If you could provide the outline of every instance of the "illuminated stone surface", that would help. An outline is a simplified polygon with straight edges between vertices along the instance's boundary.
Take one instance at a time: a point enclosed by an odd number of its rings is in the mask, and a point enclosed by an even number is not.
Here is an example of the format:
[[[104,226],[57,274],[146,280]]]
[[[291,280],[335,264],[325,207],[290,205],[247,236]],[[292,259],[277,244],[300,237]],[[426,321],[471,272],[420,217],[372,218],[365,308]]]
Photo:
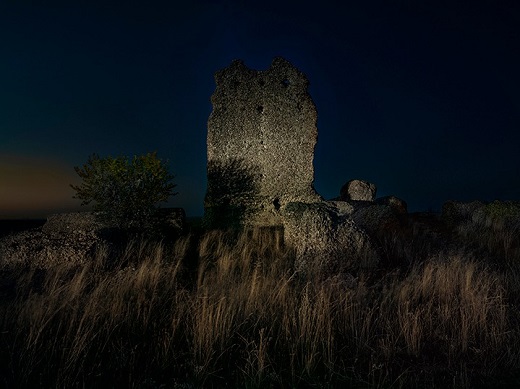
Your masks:
[[[270,68],[264,71],[251,70],[240,61],[235,61],[228,67],[215,74],[216,89],[211,98],[213,109],[208,121],[207,151],[208,163],[208,185],[205,201],[204,225],[209,228],[283,227],[285,242],[296,249],[296,270],[301,273],[314,272],[337,273],[353,267],[370,266],[378,260],[367,233],[357,226],[351,216],[355,209],[354,205],[344,201],[325,202],[315,191],[313,162],[315,145],[317,141],[317,114],[315,106],[308,92],[308,81],[304,74],[282,58],[274,58]]]
[[[341,188],[340,193],[340,199],[344,201],[369,201],[371,202],[375,200],[376,194],[377,189],[375,184],[370,183],[366,181],[354,179],[349,181]]]
[[[317,136],[317,115],[314,103],[307,91],[308,83],[306,76],[284,59],[275,57],[270,68],[264,71],[251,70],[240,61],[235,61],[228,67],[215,74],[216,89],[211,98],[213,109],[208,121],[207,151],[208,163],[208,188],[205,200],[205,220],[210,226],[219,224],[256,225],[282,225],[280,210],[291,201],[308,203],[322,201],[313,186],[314,176],[313,159]]]

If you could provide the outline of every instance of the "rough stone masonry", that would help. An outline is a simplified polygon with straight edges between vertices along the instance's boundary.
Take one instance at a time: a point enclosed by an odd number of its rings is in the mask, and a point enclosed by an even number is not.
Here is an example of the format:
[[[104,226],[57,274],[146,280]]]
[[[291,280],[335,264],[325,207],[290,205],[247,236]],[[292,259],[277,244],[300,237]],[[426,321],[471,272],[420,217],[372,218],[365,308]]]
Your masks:
[[[251,70],[238,60],[215,74],[216,89],[211,98],[213,109],[208,121],[207,151],[208,165],[208,187],[205,199],[205,223],[210,227],[237,225],[271,226],[282,225],[280,209],[292,202],[312,203],[322,200],[313,187],[314,175],[313,158],[317,137],[317,114],[315,106],[307,91],[308,81],[305,75],[283,58],[275,58],[269,69],[262,71]]]
[[[377,256],[365,231],[359,228],[352,217],[356,205],[345,201],[324,201],[316,192],[313,185],[314,177],[313,159],[317,136],[317,114],[315,106],[308,92],[308,81],[304,74],[282,58],[275,58],[269,69],[262,71],[251,70],[240,61],[234,61],[229,67],[215,73],[216,89],[212,96],[213,110],[208,121],[207,151],[208,155],[208,188],[206,193],[204,222],[207,228],[278,227],[283,229],[284,241],[295,248],[296,255],[295,268],[302,273],[322,271],[335,273],[354,264],[358,266],[367,266],[377,261]]]

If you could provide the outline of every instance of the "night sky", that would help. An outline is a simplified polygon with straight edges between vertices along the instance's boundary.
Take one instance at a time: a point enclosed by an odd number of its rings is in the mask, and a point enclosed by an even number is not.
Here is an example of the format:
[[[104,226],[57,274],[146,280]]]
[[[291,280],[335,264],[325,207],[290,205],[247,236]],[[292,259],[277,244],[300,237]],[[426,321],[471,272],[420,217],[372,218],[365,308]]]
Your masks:
[[[168,161],[180,194],[163,206],[183,206],[189,216],[202,215],[206,181],[206,144],[207,120],[212,108],[209,99],[215,88],[214,72],[241,58],[249,68],[266,70],[275,56],[284,56],[310,79],[309,91],[317,107],[319,137],[314,158],[316,190],[325,198],[336,197],[342,184],[354,177],[376,183],[379,196],[393,194],[406,200],[411,211],[439,210],[445,200],[520,200],[520,6],[514,1],[352,1],[340,6],[321,1],[311,2],[187,1],[106,3],[41,1],[39,6],[22,0],[0,2],[0,218],[44,217],[50,213],[78,209],[79,203],[68,183],[79,183],[73,167],[84,164],[92,152],[103,156],[132,155],[155,151]]]

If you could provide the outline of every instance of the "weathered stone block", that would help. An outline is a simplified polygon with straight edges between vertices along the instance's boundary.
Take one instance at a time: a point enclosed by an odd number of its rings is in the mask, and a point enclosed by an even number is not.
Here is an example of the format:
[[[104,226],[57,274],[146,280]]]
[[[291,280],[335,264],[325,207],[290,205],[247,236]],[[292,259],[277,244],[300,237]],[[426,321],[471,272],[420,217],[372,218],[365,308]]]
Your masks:
[[[280,209],[290,202],[314,202],[322,200],[313,187],[314,176],[313,157],[317,136],[317,115],[314,103],[307,91],[308,81],[304,74],[282,58],[275,58],[269,69],[262,71],[251,70],[240,61],[234,61],[229,67],[215,73],[216,89],[212,97],[213,110],[208,121],[207,151],[208,163],[208,187],[205,199],[205,221],[208,227],[236,225],[282,225]]]
[[[340,199],[344,201],[350,201],[348,200],[359,201],[368,201],[372,202],[375,198],[377,189],[375,184],[370,183],[366,181],[354,179],[349,181],[345,184],[343,186],[340,191]]]
[[[340,214],[338,208],[325,202],[317,203],[290,203],[283,209],[284,223],[284,241],[296,248],[296,261],[295,266],[298,271],[304,273],[321,273],[330,274],[347,271],[361,267],[368,267],[377,263],[378,257],[367,234],[358,227],[350,217]]]

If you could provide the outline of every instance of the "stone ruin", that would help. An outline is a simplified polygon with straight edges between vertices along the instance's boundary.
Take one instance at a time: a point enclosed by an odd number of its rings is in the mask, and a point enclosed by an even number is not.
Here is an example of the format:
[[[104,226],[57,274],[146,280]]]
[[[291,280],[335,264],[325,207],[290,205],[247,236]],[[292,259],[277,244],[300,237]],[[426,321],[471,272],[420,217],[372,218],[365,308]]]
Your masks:
[[[42,269],[65,265],[73,266],[88,263],[95,257],[98,250],[110,251],[117,248],[118,228],[99,221],[94,212],[74,212],[50,215],[43,226],[5,236],[0,238],[0,269],[11,266],[31,266]],[[159,213],[165,227],[172,237],[180,234],[186,229],[184,209],[180,208],[160,208]]]
[[[339,197],[326,202],[315,190],[313,160],[317,140],[316,108],[307,90],[309,83],[306,76],[284,59],[275,57],[270,68],[264,71],[251,70],[240,61],[234,61],[229,67],[215,73],[216,89],[212,96],[213,110],[208,120],[207,155],[208,186],[205,201],[204,225],[208,228],[274,228],[277,234],[282,230],[284,241],[296,249],[296,269],[302,272],[323,270],[336,273],[352,266],[370,266],[378,257],[369,236],[383,228],[394,229],[401,221],[407,211],[405,202],[391,195],[376,200],[376,185],[360,180],[351,180],[341,188]],[[30,261],[42,267],[51,266],[50,259],[68,262],[73,258],[80,262],[90,260],[98,244],[104,244],[111,228],[99,225],[91,213],[52,215],[41,229],[10,236],[0,239],[0,266]],[[180,231],[184,229],[184,211],[176,209],[162,211],[161,216],[172,230]]]
[[[213,109],[208,122],[207,150],[208,166],[208,188],[205,200],[205,221],[208,226],[251,225],[282,225],[280,210],[291,202],[313,203],[322,200],[313,187],[314,173],[313,158],[317,137],[317,114],[315,106],[307,91],[308,83],[306,76],[284,59],[277,57],[267,71],[256,71],[247,68],[242,61],[234,61],[229,67],[215,73],[216,89],[211,98]]]
[[[297,269],[339,269],[347,257],[361,259],[368,263],[373,262],[377,256],[364,227],[371,228],[387,217],[393,222],[400,210],[406,209],[406,203],[394,197],[375,200],[376,186],[365,181],[351,180],[340,190],[340,197],[326,202],[314,189],[314,171],[313,164],[314,150],[317,140],[317,114],[315,106],[307,90],[309,83],[305,75],[283,58],[275,58],[269,69],[262,71],[250,70],[239,60],[215,74],[216,88],[211,98],[213,109],[208,121],[207,152],[208,163],[207,170],[208,185],[205,201],[204,225],[208,228],[231,228],[270,227],[283,228],[285,241],[295,247],[297,255]],[[370,223],[362,223],[369,216]]]

